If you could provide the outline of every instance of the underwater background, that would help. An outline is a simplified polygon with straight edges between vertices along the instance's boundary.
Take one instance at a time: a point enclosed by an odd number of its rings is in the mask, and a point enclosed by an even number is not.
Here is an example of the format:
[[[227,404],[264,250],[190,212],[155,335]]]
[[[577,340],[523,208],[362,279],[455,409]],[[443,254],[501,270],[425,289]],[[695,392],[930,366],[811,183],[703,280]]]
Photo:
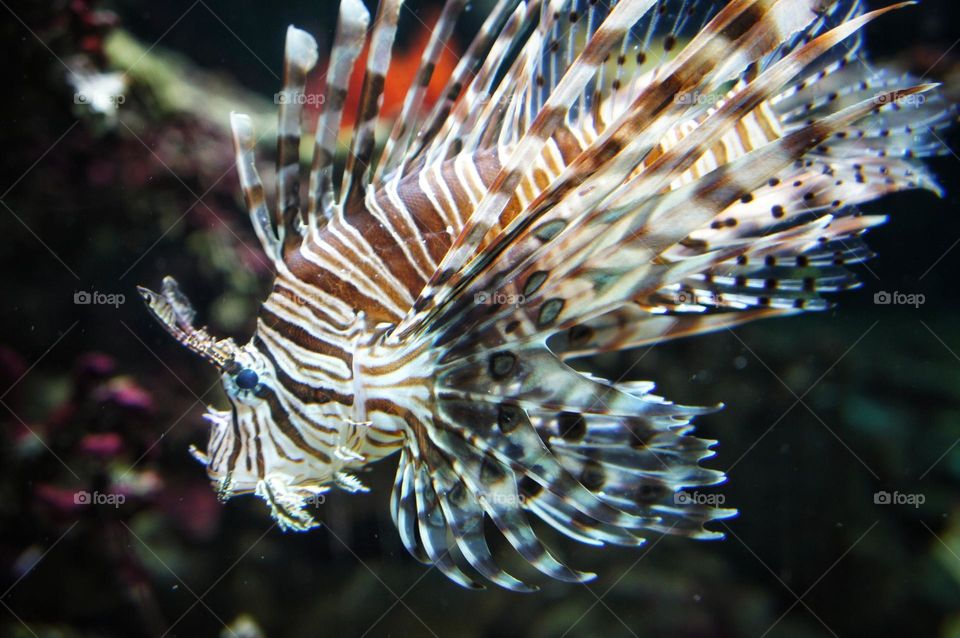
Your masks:
[[[333,35],[336,1],[0,1],[3,98],[0,102],[0,252],[3,312],[0,316],[0,637],[299,636],[666,636],[673,637],[960,636],[960,173],[960,135],[941,134],[945,155],[931,162],[946,194],[904,193],[861,208],[892,217],[866,239],[880,257],[858,268],[864,287],[835,297],[837,308],[603,358],[592,364],[611,378],[655,380],[663,396],[686,404],[726,403],[725,410],[697,419],[698,433],[721,442],[708,466],[728,471],[729,482],[705,492],[740,516],[714,525],[728,536],[718,543],[654,537],[641,549],[589,548],[547,537],[572,566],[600,574],[587,586],[544,581],[538,594],[462,590],[405,552],[387,511],[396,457],[373,466],[363,479],[374,488],[367,494],[330,493],[321,507],[322,529],[300,535],[277,530],[261,500],[242,496],[222,506],[187,448],[206,445],[205,404],[226,405],[214,370],[171,341],[145,310],[135,289],[175,275],[215,333],[246,341],[271,278],[241,201],[228,128],[230,110],[252,113],[263,136],[262,168],[272,162],[273,93],[278,90],[284,32],[290,22],[315,34],[325,51]],[[927,0],[871,24],[865,35],[871,58],[940,82],[955,101],[960,97],[960,6],[953,0]],[[426,28],[438,14],[441,1],[410,1],[401,16],[401,48],[388,82],[388,108],[415,71]],[[457,32],[461,52],[492,2],[475,0]],[[452,51],[439,68],[457,63]]]

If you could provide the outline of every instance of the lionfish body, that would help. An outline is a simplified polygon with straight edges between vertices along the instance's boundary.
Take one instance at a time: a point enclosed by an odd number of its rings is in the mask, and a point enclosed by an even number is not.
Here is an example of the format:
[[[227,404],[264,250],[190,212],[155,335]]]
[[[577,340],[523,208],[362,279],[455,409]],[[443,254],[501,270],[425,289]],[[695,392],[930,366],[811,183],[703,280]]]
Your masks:
[[[703,524],[735,513],[673,498],[678,490],[719,483],[725,475],[700,465],[714,442],[692,436],[691,418],[715,408],[680,407],[653,394],[650,382],[613,382],[575,371],[565,361],[738,325],[745,321],[826,307],[818,293],[849,288],[856,282],[843,267],[871,256],[859,236],[883,218],[859,215],[855,205],[904,188],[939,189],[918,158],[937,152],[930,131],[948,124],[952,112],[931,87],[864,63],[857,33],[864,24],[899,5],[870,13],[850,0],[735,0],[725,3],[667,0],[498,0],[432,110],[420,105],[433,68],[466,1],[448,0],[422,58],[421,69],[377,161],[375,127],[402,1],[382,0],[373,21],[359,0],[342,0],[305,200],[301,200],[299,153],[302,87],[318,56],[314,38],[292,27],[288,30],[280,111],[276,202],[270,209],[252,157],[256,141],[247,116],[232,115],[240,177],[256,232],[277,273],[251,341],[242,347],[193,326],[194,312],[170,277],[160,293],[141,290],[152,310],[174,336],[218,366],[232,409],[207,414],[212,427],[207,453],[195,451],[223,498],[248,492],[262,496],[283,528],[313,528],[310,499],[334,486],[362,491],[357,470],[396,451],[401,452],[390,508],[407,550],[464,586],[478,586],[471,571],[512,590],[529,587],[499,567],[486,543],[483,522],[488,517],[518,552],[545,575],[575,582],[593,577],[566,567],[544,547],[530,521],[535,517],[584,544],[640,545],[649,532],[716,538]],[[342,180],[336,180],[335,153],[349,78],[355,63],[367,66],[360,106]]]

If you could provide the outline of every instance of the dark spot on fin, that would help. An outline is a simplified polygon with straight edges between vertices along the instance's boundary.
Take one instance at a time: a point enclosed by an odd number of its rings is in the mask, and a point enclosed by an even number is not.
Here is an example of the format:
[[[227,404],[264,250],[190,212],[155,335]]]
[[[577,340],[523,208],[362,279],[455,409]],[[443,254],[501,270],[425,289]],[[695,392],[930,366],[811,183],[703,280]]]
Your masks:
[[[511,374],[516,366],[517,360],[516,355],[510,352],[499,352],[491,355],[489,366],[490,376],[497,380],[502,380]]]

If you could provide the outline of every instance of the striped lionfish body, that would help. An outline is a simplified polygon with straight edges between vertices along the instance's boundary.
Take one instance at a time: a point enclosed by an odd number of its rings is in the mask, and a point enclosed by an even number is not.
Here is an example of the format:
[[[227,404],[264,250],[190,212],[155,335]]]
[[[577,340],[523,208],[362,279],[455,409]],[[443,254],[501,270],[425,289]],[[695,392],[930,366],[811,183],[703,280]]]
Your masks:
[[[907,188],[940,189],[918,158],[937,153],[932,131],[949,123],[953,113],[934,87],[865,63],[857,32],[866,24],[902,4],[868,13],[854,0],[619,0],[497,0],[434,107],[423,108],[424,90],[467,0],[447,0],[390,137],[378,145],[375,128],[402,0],[381,0],[373,21],[360,0],[342,0],[304,202],[300,182],[301,105],[306,80],[319,55],[311,35],[289,28],[280,108],[276,198],[269,208],[253,157],[256,140],[248,116],[231,115],[239,173],[254,228],[277,273],[251,341],[241,346],[194,326],[194,310],[170,277],[159,293],[141,289],[151,309],[177,339],[218,366],[231,409],[210,412],[211,434],[206,454],[195,450],[222,498],[253,492],[264,499],[283,528],[302,530],[315,526],[310,499],[332,487],[363,491],[357,470],[398,450],[401,454],[391,501],[392,516],[408,551],[464,586],[478,586],[475,573],[512,590],[530,588],[497,566],[483,532],[486,517],[537,570],[559,579],[578,582],[593,576],[565,566],[542,544],[531,522],[537,518],[579,542],[638,546],[650,532],[716,539],[704,525],[735,512],[673,498],[678,490],[721,482],[723,473],[700,466],[714,443],[692,435],[691,418],[714,409],[676,405],[653,394],[650,382],[613,382],[573,370],[566,361],[827,306],[819,294],[856,285],[844,267],[871,257],[860,236],[883,218],[858,214],[855,205]],[[356,63],[366,65],[359,110],[345,166],[337,171],[334,159],[350,75]]]

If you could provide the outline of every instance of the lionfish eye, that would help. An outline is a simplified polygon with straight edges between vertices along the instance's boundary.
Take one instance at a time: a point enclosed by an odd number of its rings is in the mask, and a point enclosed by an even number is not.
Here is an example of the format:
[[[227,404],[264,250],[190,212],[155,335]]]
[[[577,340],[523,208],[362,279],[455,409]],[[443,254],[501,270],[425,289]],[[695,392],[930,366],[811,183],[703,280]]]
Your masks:
[[[247,390],[252,390],[259,384],[259,378],[256,372],[249,368],[244,368],[236,375],[235,380],[237,386],[242,389]]]

